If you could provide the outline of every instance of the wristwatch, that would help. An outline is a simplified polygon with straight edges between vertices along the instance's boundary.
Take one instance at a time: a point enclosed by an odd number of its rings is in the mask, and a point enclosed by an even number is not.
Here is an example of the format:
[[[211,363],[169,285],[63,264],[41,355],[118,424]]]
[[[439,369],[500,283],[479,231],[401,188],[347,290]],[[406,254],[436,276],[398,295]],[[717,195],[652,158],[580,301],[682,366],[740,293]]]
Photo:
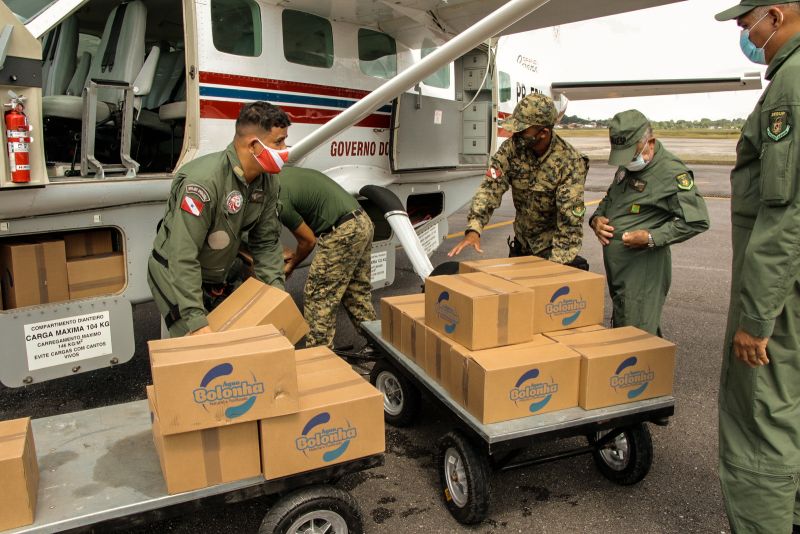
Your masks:
[[[655,242],[654,242],[652,234],[649,232],[648,233],[648,245],[647,243],[648,248],[654,248],[655,246]]]

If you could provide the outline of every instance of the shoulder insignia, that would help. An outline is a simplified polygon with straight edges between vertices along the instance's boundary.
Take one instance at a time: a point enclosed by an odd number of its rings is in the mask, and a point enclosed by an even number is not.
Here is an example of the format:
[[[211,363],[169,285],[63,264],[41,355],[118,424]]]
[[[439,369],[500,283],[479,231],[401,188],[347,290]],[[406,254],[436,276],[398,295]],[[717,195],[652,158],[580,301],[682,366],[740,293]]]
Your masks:
[[[581,205],[580,207],[573,208],[571,212],[573,216],[577,217],[579,218],[584,216],[586,211],[585,205]]]
[[[766,132],[769,138],[776,142],[787,136],[791,130],[790,119],[788,111],[772,111],[770,115],[769,125]]]
[[[206,189],[200,185],[194,184],[188,184],[185,188],[185,193],[194,195],[200,199],[204,203],[210,202],[210,196]]]
[[[688,173],[682,173],[678,175],[677,174],[676,178],[677,185],[679,189],[687,191],[693,189],[694,183],[692,176]]]
[[[232,191],[227,195],[226,200],[226,209],[227,213],[231,214],[235,214],[239,212],[243,205],[243,196],[241,192],[237,190],[238,191]]]
[[[487,170],[485,176],[490,179],[493,180],[498,180],[502,178],[503,174],[502,170],[496,167],[492,166]]]
[[[633,214],[639,214],[640,212],[640,205],[636,204],[633,204],[630,209],[630,212]]]
[[[186,212],[194,216],[199,217],[204,209],[204,204],[202,201],[195,199],[191,197],[187,194],[188,195],[184,195],[181,204],[181,209]]]
[[[626,175],[626,170],[623,168],[619,168],[615,174],[615,181],[618,183],[622,182]]]

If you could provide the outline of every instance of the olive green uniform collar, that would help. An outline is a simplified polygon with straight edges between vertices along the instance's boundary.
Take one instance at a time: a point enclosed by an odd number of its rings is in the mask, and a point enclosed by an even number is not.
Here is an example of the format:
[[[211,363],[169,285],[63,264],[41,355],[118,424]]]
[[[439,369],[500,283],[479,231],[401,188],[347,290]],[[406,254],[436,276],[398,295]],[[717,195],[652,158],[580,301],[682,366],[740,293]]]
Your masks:
[[[243,183],[246,187],[249,185],[244,175],[244,171],[237,153],[233,143],[231,143],[226,147],[225,153],[231,166],[232,171],[239,181]]]
[[[767,68],[765,76],[767,80],[771,80],[786,60],[795,53],[800,46],[800,33],[798,33],[780,48],[776,55],[772,60]]]

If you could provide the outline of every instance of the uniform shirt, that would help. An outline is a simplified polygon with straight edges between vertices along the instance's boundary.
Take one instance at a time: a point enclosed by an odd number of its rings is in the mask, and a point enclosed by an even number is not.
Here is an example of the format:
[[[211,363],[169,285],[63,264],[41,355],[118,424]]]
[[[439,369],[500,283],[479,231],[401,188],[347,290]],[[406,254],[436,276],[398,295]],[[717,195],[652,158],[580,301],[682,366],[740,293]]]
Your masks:
[[[279,176],[281,185],[280,198],[281,203],[280,214],[280,220],[288,228],[293,231],[297,229],[302,222],[306,223],[317,236],[327,231],[343,216],[360,208],[359,204],[355,198],[325,174],[312,169],[291,167],[285,167]]]
[[[504,143],[492,158],[489,171],[472,200],[468,221],[467,229],[481,233],[495,209],[500,206],[503,195],[510,187],[516,212],[514,227],[516,239],[525,250],[559,263],[569,263],[577,256],[582,244],[584,208],[584,185],[589,166],[588,159],[553,132],[551,143],[544,155],[538,158],[523,139],[514,135]]]
[[[732,297],[734,308],[740,309],[739,318],[733,318],[734,325],[757,337],[771,337],[777,316],[783,308],[785,300],[800,277],[800,150],[800,35],[796,35],[781,48],[771,62],[766,72],[766,79],[771,81],[745,125],[737,147],[737,161],[731,175],[734,272]]]
[[[654,156],[647,166],[639,172],[631,172],[620,166],[610,187],[592,217],[606,216],[614,228],[614,235],[608,253],[623,252],[628,249],[621,242],[623,234],[628,231],[649,230],[656,246],[665,246],[687,240],[709,228],[709,217],[705,203],[694,184],[692,172],[675,156],[656,141]]]
[[[237,255],[244,233],[248,232],[249,248],[253,255],[256,278],[267,284],[283,289],[284,285],[282,248],[280,242],[280,225],[277,212],[280,185],[276,177],[265,173],[249,184],[245,179],[236,151],[231,143],[226,150],[201,157],[181,167],[173,182],[167,208],[154,243],[154,250],[168,261],[167,277],[181,315],[191,332],[207,324],[201,288],[203,283],[223,283]]]

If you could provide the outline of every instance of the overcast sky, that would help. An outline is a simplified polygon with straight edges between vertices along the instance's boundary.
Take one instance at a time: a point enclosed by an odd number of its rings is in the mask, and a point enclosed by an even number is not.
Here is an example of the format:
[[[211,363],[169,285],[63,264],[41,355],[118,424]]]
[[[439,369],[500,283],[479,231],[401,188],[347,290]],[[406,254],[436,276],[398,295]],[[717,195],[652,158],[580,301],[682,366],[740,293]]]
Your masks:
[[[546,74],[554,81],[638,80],[643,79],[740,76],[746,72],[763,72],[763,68],[750,62],[742,54],[739,47],[739,29],[734,22],[720,23],[714,20],[713,15],[735,4],[738,0],[689,0],[676,4],[542,30],[512,37],[514,48],[532,49]],[[738,91],[734,92],[571,102],[567,114],[596,119],[609,118],[623,109],[637,108],[653,120],[747,117],[754,106],[761,91]]]

